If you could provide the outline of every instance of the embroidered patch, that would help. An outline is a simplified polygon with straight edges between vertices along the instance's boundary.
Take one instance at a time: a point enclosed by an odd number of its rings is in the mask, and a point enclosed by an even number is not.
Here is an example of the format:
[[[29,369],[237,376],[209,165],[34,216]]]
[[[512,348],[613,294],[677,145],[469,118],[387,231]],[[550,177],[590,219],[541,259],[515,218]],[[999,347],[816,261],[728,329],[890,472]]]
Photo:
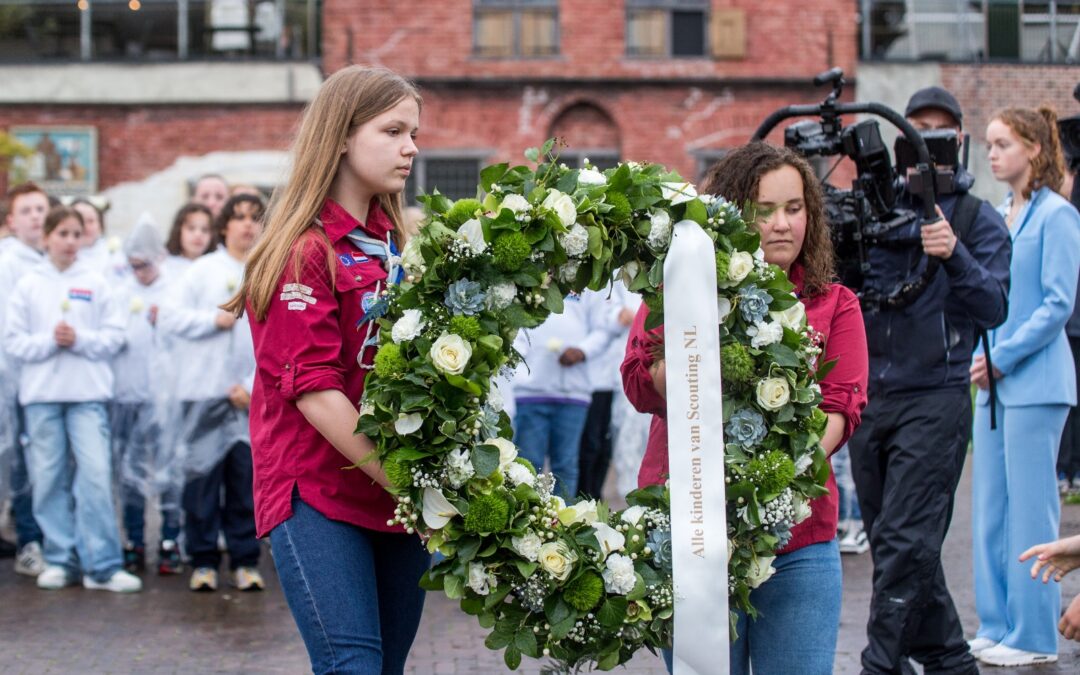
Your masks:
[[[370,259],[364,255],[349,254],[339,254],[338,258],[344,266],[348,267],[357,264],[366,262]]]
[[[71,300],[78,300],[87,302],[91,302],[93,297],[93,291],[88,289],[81,289],[73,288],[69,290],[68,298]]]
[[[290,301],[287,306],[287,310],[298,311],[304,311],[308,307],[307,303],[299,301]]]
[[[361,300],[361,305],[362,311],[366,314],[378,303],[378,297],[376,293],[370,291],[364,293]]]
[[[296,283],[285,284],[279,297],[280,301],[289,302],[289,309],[295,309],[292,305],[297,304],[301,305],[308,304],[316,304],[317,300],[311,294],[313,290],[312,287]]]

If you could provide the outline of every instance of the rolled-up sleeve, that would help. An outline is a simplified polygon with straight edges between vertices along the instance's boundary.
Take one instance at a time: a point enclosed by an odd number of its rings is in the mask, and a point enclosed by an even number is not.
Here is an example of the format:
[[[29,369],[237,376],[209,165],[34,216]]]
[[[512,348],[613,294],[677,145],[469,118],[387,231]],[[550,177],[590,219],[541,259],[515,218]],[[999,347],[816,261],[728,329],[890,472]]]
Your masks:
[[[650,350],[651,346],[662,342],[663,330],[662,326],[646,332],[645,323],[649,312],[646,305],[642,304],[637,313],[628,338],[624,360],[620,369],[625,393],[629,401],[639,412],[657,415],[663,417],[666,411],[666,403],[656,390],[649,369],[654,360]]]
[[[259,371],[265,376],[277,379],[277,386],[286,400],[294,401],[306,393],[327,390],[345,391],[344,368],[342,361],[342,338],[339,326],[339,307],[328,265],[326,243],[310,235],[298,242],[294,254],[303,258],[298,276],[292,261],[288,262],[268,309],[262,339],[255,344],[256,359]]]
[[[835,360],[836,364],[820,383],[823,399],[820,409],[827,413],[838,413],[845,418],[844,432],[838,447],[847,442],[860,423],[862,411],[867,403],[868,361],[867,343],[863,318],[858,300],[849,289],[837,286],[839,295],[831,321],[821,364]]]

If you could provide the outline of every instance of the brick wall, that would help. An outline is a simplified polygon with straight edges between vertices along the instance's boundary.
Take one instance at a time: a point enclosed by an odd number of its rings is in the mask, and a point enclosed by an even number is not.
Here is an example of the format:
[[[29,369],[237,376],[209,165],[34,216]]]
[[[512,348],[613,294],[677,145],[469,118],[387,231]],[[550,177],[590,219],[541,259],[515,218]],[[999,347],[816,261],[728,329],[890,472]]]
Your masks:
[[[1072,67],[1028,65],[941,65],[942,85],[954,93],[964,109],[966,129],[981,143],[991,116],[997,109],[1014,106],[1035,108],[1049,102],[1057,111],[1060,118],[1080,113],[1080,105],[1071,95],[1080,79],[1080,68]]]

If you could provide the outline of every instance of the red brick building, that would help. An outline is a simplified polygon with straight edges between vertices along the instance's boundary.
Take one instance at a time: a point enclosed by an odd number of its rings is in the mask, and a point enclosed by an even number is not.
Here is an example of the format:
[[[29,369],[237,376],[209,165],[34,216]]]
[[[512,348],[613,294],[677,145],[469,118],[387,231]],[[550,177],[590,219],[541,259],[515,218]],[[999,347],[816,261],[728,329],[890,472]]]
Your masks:
[[[309,58],[293,59],[295,48],[260,51],[259,40],[238,51],[213,52],[212,3],[143,2],[141,11],[156,10],[158,23],[169,18],[169,7],[184,4],[204,20],[199,35],[190,16],[176,25],[190,25],[178,43],[148,40],[124,49],[137,54],[159,53],[165,64],[138,57],[125,64],[99,62],[99,41],[116,51],[117,38],[98,25],[106,13],[90,0],[91,19],[64,8],[57,51],[67,45],[67,60],[52,66],[24,40],[15,44],[33,65],[0,67],[4,80],[18,83],[0,94],[0,127],[85,125],[97,128],[98,190],[136,187],[158,175],[186,181],[214,169],[237,181],[265,183],[270,172],[235,176],[230,163],[243,153],[286,150],[299,112],[323,76],[351,63],[382,64],[416,80],[425,96],[421,141],[422,161],[414,175],[416,185],[460,194],[472,191],[481,164],[521,158],[521,150],[556,135],[568,143],[563,155],[568,163],[587,157],[601,165],[621,158],[661,162],[691,178],[723,149],[744,142],[767,113],[785,103],[817,101],[825,93],[808,85],[813,75],[836,64],[854,77],[857,46],[855,8],[849,0],[629,0],[610,2],[595,0],[325,0],[305,3],[318,19],[317,33],[298,23],[291,35],[306,34]],[[196,159],[224,152],[231,158],[222,167]],[[89,25],[77,38],[70,34],[73,19]],[[156,197],[155,204],[181,201],[183,193]],[[247,3],[253,18],[266,3]],[[0,32],[0,54],[5,53],[5,36]],[[131,191],[113,194],[116,203]]]

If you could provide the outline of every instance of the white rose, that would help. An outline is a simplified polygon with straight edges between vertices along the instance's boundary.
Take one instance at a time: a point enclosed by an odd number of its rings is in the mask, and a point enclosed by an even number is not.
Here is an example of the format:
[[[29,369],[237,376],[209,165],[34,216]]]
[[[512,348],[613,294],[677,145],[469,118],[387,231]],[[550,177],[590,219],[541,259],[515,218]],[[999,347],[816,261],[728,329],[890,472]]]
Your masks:
[[[533,474],[522,464],[516,462],[512,462],[505,467],[505,474],[508,480],[516,487],[525,484],[531,485],[534,479]]]
[[[590,186],[606,185],[606,177],[599,171],[594,168],[588,168],[579,171],[578,178],[579,185]]]
[[[728,280],[735,282],[740,282],[747,277],[754,267],[754,260],[750,253],[742,251],[736,251],[730,254],[728,269]]]
[[[571,197],[557,190],[551,189],[541,206],[555,212],[563,226],[569,228],[576,223],[577,217],[577,210]]]
[[[629,557],[615,552],[607,558],[606,567],[602,573],[606,590],[610,593],[625,595],[632,591],[636,584],[636,579],[633,562]]]
[[[491,575],[487,573],[484,564],[477,562],[473,562],[469,564],[467,586],[479,595],[488,595],[490,592],[490,587],[492,583]]]
[[[647,510],[645,507],[638,505],[627,508],[621,515],[621,520],[633,526],[637,526],[641,518]]]
[[[529,531],[521,537],[512,537],[511,544],[514,550],[522,557],[531,562],[535,562],[539,559],[539,554],[542,544],[541,538],[534,531]]]
[[[688,182],[681,183],[671,182],[661,184],[662,195],[663,199],[668,200],[674,205],[689,202],[697,197],[697,193],[693,185]]]
[[[429,355],[435,367],[443,373],[459,375],[464,371],[472,353],[472,349],[469,343],[456,334],[442,334],[432,346]]]
[[[517,214],[527,213],[531,209],[531,205],[525,197],[515,194],[510,194],[504,198],[498,210],[508,209]]]
[[[485,302],[489,309],[498,310],[504,309],[512,304],[517,294],[517,287],[513,282],[505,281],[492,285],[485,294]]]
[[[783,328],[779,322],[775,321],[761,321],[747,328],[747,333],[751,338],[751,345],[755,348],[761,348],[779,342],[783,336]]]
[[[778,410],[790,401],[790,389],[788,381],[784,378],[777,378],[773,377],[764,379],[759,382],[756,389],[756,396],[758,404],[768,410]]]
[[[484,238],[483,229],[481,223],[478,219],[470,219],[461,225],[456,233],[467,243],[474,253],[483,253],[487,247],[487,243]]]
[[[758,557],[751,563],[751,567],[747,578],[747,582],[750,588],[757,588],[772,576],[775,571],[772,565],[775,556]]]
[[[515,460],[518,454],[517,448],[510,440],[499,437],[486,439],[483,444],[497,447],[499,451],[499,468],[504,469]]]
[[[408,240],[402,252],[401,256],[402,264],[408,274],[415,275],[421,275],[424,262],[420,249],[420,238],[415,236]]]
[[[792,330],[799,331],[802,329],[806,319],[805,308],[801,302],[797,302],[786,310],[770,312],[770,316],[784,327]]]
[[[796,495],[793,499],[794,513],[794,523],[797,524],[801,523],[812,515],[812,510],[810,504],[805,498],[800,495]]]
[[[421,311],[417,309],[406,309],[401,316],[394,324],[391,331],[392,341],[398,344],[402,342],[414,339],[419,336],[426,325]]]
[[[634,261],[630,261],[621,267],[620,272],[621,279],[624,285],[628,288],[641,269],[638,262]]]
[[[402,436],[411,434],[420,429],[423,423],[423,417],[418,413],[414,413],[408,414],[400,413],[398,418],[395,422],[394,426],[397,433]]]
[[[625,544],[625,536],[605,523],[601,522],[595,522],[593,526],[596,538],[604,555],[607,556],[623,549]]]
[[[573,523],[583,523],[589,525],[593,524],[598,520],[597,505],[595,500],[581,500],[573,505],[559,511],[558,516],[560,521],[567,526]]]
[[[564,343],[562,339],[557,337],[551,337],[546,342],[545,346],[547,350],[555,354],[561,354]]]
[[[452,517],[460,513],[438,489],[429,487],[424,489],[423,506],[423,519],[426,525],[433,529],[440,529],[446,525]]]
[[[570,575],[573,569],[573,564],[577,559],[577,555],[568,548],[566,544],[560,541],[544,543],[539,549],[538,558],[541,567],[559,581],[565,581]]]
[[[672,227],[670,215],[666,211],[660,210],[653,210],[650,216],[651,227],[647,239],[647,244],[653,248],[663,248],[670,242]]]
[[[564,249],[569,257],[574,258],[583,256],[588,250],[588,232],[585,227],[575,222],[568,232],[559,236],[559,240]]]
[[[732,302],[726,297],[718,296],[717,300],[718,320],[719,323],[723,323],[730,314],[732,309]]]

